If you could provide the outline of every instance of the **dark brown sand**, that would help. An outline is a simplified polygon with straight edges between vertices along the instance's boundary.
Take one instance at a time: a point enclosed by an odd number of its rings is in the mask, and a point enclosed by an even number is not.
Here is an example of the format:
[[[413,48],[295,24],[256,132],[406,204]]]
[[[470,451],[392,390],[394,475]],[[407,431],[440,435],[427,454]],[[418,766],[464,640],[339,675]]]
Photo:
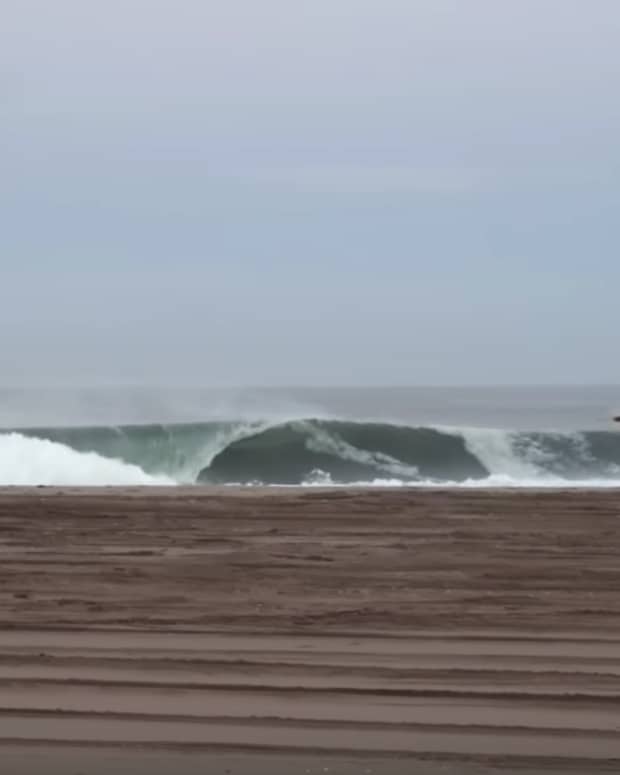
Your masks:
[[[475,773],[620,772],[620,491],[244,490],[169,489],[95,490],[0,490],[0,771],[4,774],[184,773],[379,775],[469,775]]]

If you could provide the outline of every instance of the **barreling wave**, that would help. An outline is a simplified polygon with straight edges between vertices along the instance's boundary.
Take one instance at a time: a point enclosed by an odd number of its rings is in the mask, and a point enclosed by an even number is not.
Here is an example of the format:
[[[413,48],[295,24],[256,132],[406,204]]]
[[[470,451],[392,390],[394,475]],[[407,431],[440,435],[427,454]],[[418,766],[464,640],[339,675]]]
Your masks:
[[[0,484],[5,485],[230,484],[300,485],[322,484],[380,484],[504,486],[620,486],[620,433],[598,431],[573,433],[523,432],[473,428],[419,427],[375,422],[310,419],[285,422],[219,422],[188,424],[27,429],[0,433]]]

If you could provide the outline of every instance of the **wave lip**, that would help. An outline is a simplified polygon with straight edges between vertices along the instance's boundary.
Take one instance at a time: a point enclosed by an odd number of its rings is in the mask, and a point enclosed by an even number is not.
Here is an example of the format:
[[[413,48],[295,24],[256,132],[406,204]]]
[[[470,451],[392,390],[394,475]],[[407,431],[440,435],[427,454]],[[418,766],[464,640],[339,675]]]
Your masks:
[[[479,428],[419,427],[379,422],[361,422],[310,418],[287,421],[230,421],[186,424],[81,428],[34,429],[0,433],[0,484],[169,484],[174,483],[291,485],[342,484],[480,486],[620,486],[620,433],[599,431],[575,433],[521,432]]]

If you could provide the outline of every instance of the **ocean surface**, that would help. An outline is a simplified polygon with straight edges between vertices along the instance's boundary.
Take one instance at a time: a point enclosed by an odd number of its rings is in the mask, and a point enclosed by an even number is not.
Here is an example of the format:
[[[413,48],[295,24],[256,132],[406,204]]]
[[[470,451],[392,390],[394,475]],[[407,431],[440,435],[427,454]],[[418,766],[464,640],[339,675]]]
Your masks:
[[[142,388],[50,389],[0,389],[0,485],[96,485],[219,484],[421,486],[620,487],[620,426],[611,420],[620,410],[620,386],[560,387],[304,389],[148,389]]]

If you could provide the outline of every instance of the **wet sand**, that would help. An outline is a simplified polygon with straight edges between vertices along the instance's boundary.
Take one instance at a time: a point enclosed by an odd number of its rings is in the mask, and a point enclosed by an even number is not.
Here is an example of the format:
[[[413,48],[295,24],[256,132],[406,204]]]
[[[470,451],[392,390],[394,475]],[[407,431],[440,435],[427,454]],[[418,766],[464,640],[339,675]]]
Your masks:
[[[620,491],[239,490],[175,489],[37,490],[0,489],[0,762],[10,773],[200,773],[371,773],[429,775],[465,773],[620,772]]]

